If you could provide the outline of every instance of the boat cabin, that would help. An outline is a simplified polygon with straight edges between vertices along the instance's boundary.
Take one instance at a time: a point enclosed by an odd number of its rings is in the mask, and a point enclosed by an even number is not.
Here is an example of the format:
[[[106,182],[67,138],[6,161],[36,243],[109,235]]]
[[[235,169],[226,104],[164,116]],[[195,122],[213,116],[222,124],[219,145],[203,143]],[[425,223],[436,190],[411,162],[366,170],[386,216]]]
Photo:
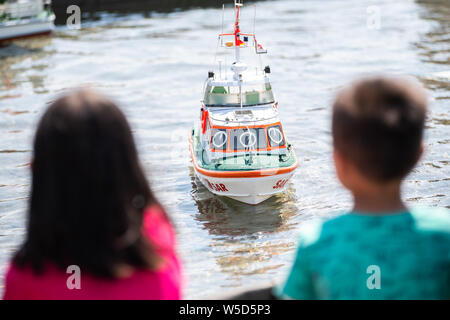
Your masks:
[[[275,109],[261,108],[237,108],[225,110],[221,108],[210,108],[204,112],[202,121],[203,143],[207,158],[211,161],[223,158],[245,154],[251,151],[255,154],[286,154],[286,139]]]

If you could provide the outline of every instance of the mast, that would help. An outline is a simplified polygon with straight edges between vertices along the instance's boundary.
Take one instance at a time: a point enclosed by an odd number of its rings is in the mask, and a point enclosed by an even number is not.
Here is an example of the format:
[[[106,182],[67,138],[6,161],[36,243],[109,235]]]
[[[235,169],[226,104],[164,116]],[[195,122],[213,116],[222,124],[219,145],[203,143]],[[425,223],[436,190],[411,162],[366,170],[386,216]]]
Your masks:
[[[240,61],[240,47],[244,42],[240,40],[240,32],[239,19],[240,7],[243,6],[241,0],[235,0],[234,2],[235,6],[236,18],[234,26],[234,35],[235,57],[235,61],[232,66],[232,69],[235,73],[234,77],[237,82],[238,80],[239,86],[239,99],[240,107],[243,108],[242,89],[242,72],[246,70],[247,66]]]
[[[240,47],[243,42],[240,39],[240,34],[239,19],[240,7],[243,5],[240,0],[235,0],[235,9],[236,13],[235,28],[234,32],[235,42],[235,62],[238,63],[240,62]]]

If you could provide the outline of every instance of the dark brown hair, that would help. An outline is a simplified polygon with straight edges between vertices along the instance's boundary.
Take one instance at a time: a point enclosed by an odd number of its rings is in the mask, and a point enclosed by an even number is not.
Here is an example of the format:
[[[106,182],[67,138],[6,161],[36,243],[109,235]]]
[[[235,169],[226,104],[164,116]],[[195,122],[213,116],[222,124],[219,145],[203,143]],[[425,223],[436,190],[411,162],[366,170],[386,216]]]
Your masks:
[[[360,80],[341,91],[338,95],[333,106],[332,129],[334,147],[347,159],[354,163],[363,175],[378,182],[384,182],[406,176],[416,163],[420,154],[421,144],[426,113],[426,95],[421,87],[407,80],[383,77],[374,77]]]
[[[94,275],[112,278],[116,277],[120,266],[130,266],[138,268],[155,268],[160,261],[151,242],[142,235],[141,230],[144,209],[157,202],[151,191],[138,159],[136,148],[129,125],[124,115],[115,104],[103,96],[85,89],[65,95],[51,104],[39,122],[34,142],[34,156],[32,168],[32,182],[26,239],[14,258],[14,263],[20,266],[30,266],[39,274],[49,262],[63,269],[73,264]]]

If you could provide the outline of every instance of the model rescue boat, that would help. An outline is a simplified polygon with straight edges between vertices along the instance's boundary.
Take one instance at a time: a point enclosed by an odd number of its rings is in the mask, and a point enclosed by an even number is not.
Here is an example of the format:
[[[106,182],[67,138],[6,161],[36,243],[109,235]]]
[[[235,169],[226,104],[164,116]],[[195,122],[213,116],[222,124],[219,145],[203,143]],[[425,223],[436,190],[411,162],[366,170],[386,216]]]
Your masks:
[[[223,71],[220,63],[219,72],[210,71],[205,84],[199,123],[193,127],[189,140],[192,159],[196,175],[209,191],[215,194],[232,198],[250,204],[257,204],[269,198],[273,195],[284,191],[288,182],[298,165],[298,161],[292,146],[288,142],[279,118],[278,107],[269,78],[270,67],[251,68],[241,60],[241,50],[252,50],[256,55],[268,53],[257,41],[254,33],[241,33],[239,23],[240,8],[243,4],[239,1],[234,1],[236,17],[233,33],[219,33],[218,47],[226,49],[234,49],[234,61],[228,70]]]

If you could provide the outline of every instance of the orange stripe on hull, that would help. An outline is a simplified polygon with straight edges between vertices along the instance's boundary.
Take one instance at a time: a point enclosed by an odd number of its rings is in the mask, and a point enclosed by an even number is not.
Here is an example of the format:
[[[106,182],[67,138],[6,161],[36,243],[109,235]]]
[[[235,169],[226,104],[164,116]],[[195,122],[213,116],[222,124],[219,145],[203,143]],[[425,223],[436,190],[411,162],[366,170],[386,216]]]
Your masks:
[[[218,178],[252,178],[268,176],[285,174],[294,171],[298,166],[298,160],[294,151],[294,155],[296,160],[292,166],[280,168],[243,171],[221,171],[209,170],[201,168],[197,165],[194,155],[193,146],[193,142],[191,137],[189,137],[190,149],[191,157],[196,171],[206,176]]]

